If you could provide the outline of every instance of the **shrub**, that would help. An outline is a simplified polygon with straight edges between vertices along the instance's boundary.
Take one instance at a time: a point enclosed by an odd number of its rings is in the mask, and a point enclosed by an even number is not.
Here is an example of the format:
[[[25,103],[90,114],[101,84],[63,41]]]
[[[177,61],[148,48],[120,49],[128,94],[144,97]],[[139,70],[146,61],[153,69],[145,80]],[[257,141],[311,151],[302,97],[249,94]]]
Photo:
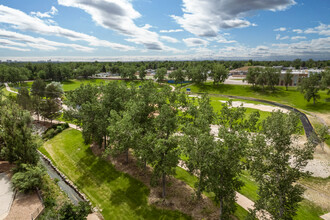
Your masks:
[[[13,175],[12,179],[13,187],[21,192],[28,192],[37,188],[37,187],[41,187],[42,180],[42,176],[46,173],[41,165],[34,166],[25,164],[21,164],[19,168],[17,169],[18,171]]]
[[[46,140],[53,138],[54,136],[60,133],[64,130],[68,128],[69,128],[69,124],[67,123],[63,123],[65,124],[55,124],[51,126],[51,127],[46,130],[42,136],[43,139]]]

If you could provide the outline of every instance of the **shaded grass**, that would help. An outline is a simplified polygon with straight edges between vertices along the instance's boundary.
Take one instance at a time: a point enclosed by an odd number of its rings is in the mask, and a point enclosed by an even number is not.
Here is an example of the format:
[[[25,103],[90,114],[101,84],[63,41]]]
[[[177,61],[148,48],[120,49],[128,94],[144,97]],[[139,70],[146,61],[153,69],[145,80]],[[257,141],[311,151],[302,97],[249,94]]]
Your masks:
[[[67,129],[57,136],[44,144],[42,152],[47,151],[51,157],[57,164],[59,169],[71,179],[80,190],[86,194],[94,205],[100,208],[105,219],[136,219],[189,219],[191,218],[177,211],[162,210],[148,204],[149,189],[141,182],[131,177],[127,174],[117,171],[112,164],[98,157],[94,156],[89,146],[84,144],[81,132],[71,129]]]
[[[330,102],[326,99],[329,97],[326,93],[326,91],[319,91],[321,98],[314,106],[312,103],[305,100],[303,95],[297,89],[297,87],[289,87],[288,91],[284,88],[286,87],[278,86],[274,92],[269,90],[262,91],[261,88],[252,89],[252,86],[246,85],[231,85],[223,84],[216,86],[211,83],[207,83],[200,85],[191,85],[190,87],[193,93],[203,93],[227,95],[233,95],[237,96],[250,97],[272,101],[292,106],[301,109],[309,111],[320,112],[329,112],[330,106]]]
[[[175,178],[181,180],[190,186],[190,187],[195,188],[195,185],[198,180],[199,179],[195,176],[191,174],[182,168],[178,167],[176,167],[176,171]],[[238,205],[236,205],[237,208],[234,214],[238,219],[245,219],[245,218],[248,214],[248,212],[240,206]],[[204,192],[203,194],[205,195],[214,201],[214,194],[212,193],[208,193]]]

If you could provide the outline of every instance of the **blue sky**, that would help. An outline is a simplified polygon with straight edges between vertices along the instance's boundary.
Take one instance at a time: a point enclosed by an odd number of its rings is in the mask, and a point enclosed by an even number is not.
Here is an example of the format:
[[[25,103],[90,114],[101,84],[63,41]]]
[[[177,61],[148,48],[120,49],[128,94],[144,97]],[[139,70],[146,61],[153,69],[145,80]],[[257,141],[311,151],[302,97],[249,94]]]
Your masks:
[[[30,60],[89,61],[107,61],[166,60],[218,59],[231,60],[253,59],[257,60],[308,59],[330,59],[330,1],[326,0],[301,1],[297,0],[27,0],[0,0],[0,60]]]

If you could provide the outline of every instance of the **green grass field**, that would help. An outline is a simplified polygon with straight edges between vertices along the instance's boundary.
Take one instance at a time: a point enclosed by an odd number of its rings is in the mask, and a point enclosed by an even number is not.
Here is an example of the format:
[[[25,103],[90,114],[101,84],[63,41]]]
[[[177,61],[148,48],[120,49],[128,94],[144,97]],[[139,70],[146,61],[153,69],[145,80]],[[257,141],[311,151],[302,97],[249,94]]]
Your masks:
[[[288,91],[285,90],[285,87],[276,86],[276,91],[272,92],[268,90],[263,91],[260,89],[252,89],[252,86],[238,85],[228,85],[222,84],[218,86],[214,86],[211,82],[200,85],[190,85],[189,87],[193,93],[204,93],[223,95],[230,95],[246,97],[250,97],[272,101],[288,105],[304,110],[316,112],[329,113],[330,109],[329,94],[328,96],[324,90],[319,92],[321,98],[314,106],[312,102],[307,102],[304,98],[303,94],[298,91],[296,87],[290,87]]]
[[[44,153],[48,153],[52,160],[55,161],[59,169],[70,178],[81,191],[86,194],[94,205],[102,209],[102,215],[107,219],[189,219],[191,218],[179,212],[159,209],[153,206],[148,205],[148,200],[149,190],[144,184],[124,173],[119,172],[109,163],[103,160],[98,157],[94,156],[88,145],[83,144],[81,132],[71,129],[63,131],[63,132],[44,144],[40,150]]]
[[[293,218],[296,220],[320,220],[319,215],[320,216],[330,211],[330,210],[324,210],[311,202],[307,200],[303,200],[300,204],[296,217]],[[240,193],[248,198],[253,201],[256,201],[258,197],[257,192],[258,188],[257,184],[249,174],[248,172],[244,171],[241,178],[245,185],[241,188]],[[183,169],[178,167],[176,170],[176,178],[177,178],[185,182],[193,188],[198,179],[198,178],[192,175]],[[236,216],[245,216],[248,214],[247,211],[238,206],[241,209],[237,209],[235,213]],[[213,199],[214,195],[205,193],[209,197]],[[243,217],[239,219],[244,219]]]
[[[84,84],[99,85],[102,83],[104,83],[104,84],[113,82],[118,81],[128,84],[130,84],[133,82],[129,81],[115,80],[97,79],[83,79],[79,80],[75,79],[73,80],[63,81],[62,83],[64,92],[74,90],[80,87],[80,85]],[[13,90],[18,91],[18,88],[23,87],[27,87],[29,90],[34,82],[26,82],[18,85],[16,84],[10,84],[10,86],[12,89]],[[141,81],[134,81],[134,84],[137,86],[141,85]]]

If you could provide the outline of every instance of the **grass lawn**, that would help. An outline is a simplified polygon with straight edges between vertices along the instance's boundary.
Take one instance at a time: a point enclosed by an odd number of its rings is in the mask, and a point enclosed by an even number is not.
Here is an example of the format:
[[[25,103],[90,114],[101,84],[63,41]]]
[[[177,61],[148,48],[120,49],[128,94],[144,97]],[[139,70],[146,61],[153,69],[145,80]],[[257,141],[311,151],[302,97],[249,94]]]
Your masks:
[[[309,111],[327,113],[325,112],[330,112],[330,108],[329,95],[326,94],[326,91],[319,91],[321,98],[314,106],[312,102],[307,102],[304,97],[297,89],[297,87],[289,87],[289,91],[286,91],[285,87],[277,86],[275,93],[268,90],[263,91],[260,89],[252,89],[252,86],[246,85],[229,85],[221,84],[218,86],[212,85],[214,84],[210,82],[200,85],[193,85],[189,86],[189,87],[193,93],[204,93],[226,95],[233,95],[237,96],[250,97],[272,101],[292,106],[301,109]]]
[[[84,145],[81,132],[71,129],[67,129],[49,141],[45,143],[41,149],[42,152],[47,152],[56,163],[59,169],[71,179],[80,190],[86,194],[94,205],[102,209],[102,215],[107,219],[190,219],[189,217],[179,212],[159,209],[153,206],[148,205],[148,200],[149,190],[144,184],[124,173],[118,171],[109,163],[103,160],[98,157],[94,156],[88,145]]]
[[[198,178],[196,176],[192,175],[188,172],[182,168],[178,167],[176,167],[176,171],[175,178],[179,179],[183,181],[187,184],[193,188],[195,188],[195,184],[198,180]],[[238,219],[245,219],[245,218],[248,214],[248,212],[244,209],[241,206],[237,205],[237,208],[234,214]],[[214,194],[212,193],[205,193],[204,191],[204,194],[213,200],[214,200]]]
[[[320,220],[319,215],[320,216],[330,211],[330,210],[323,210],[311,202],[307,200],[303,200],[300,204],[296,217],[293,218],[296,220],[306,220],[304,219],[313,220]],[[240,193],[248,198],[253,201],[256,201],[258,197],[257,193],[258,187],[256,183],[253,179],[248,172],[244,171],[242,177],[241,175],[241,179],[245,185],[241,188]],[[198,180],[198,178],[192,175],[183,169],[178,167],[177,167],[176,171],[176,175],[175,177],[185,182],[192,187],[194,187],[194,185]],[[236,210],[235,214],[237,217],[241,216],[245,216],[249,213],[239,206],[237,207],[241,208]],[[205,193],[209,197],[213,199],[214,195]],[[238,219],[244,219],[243,217]]]

